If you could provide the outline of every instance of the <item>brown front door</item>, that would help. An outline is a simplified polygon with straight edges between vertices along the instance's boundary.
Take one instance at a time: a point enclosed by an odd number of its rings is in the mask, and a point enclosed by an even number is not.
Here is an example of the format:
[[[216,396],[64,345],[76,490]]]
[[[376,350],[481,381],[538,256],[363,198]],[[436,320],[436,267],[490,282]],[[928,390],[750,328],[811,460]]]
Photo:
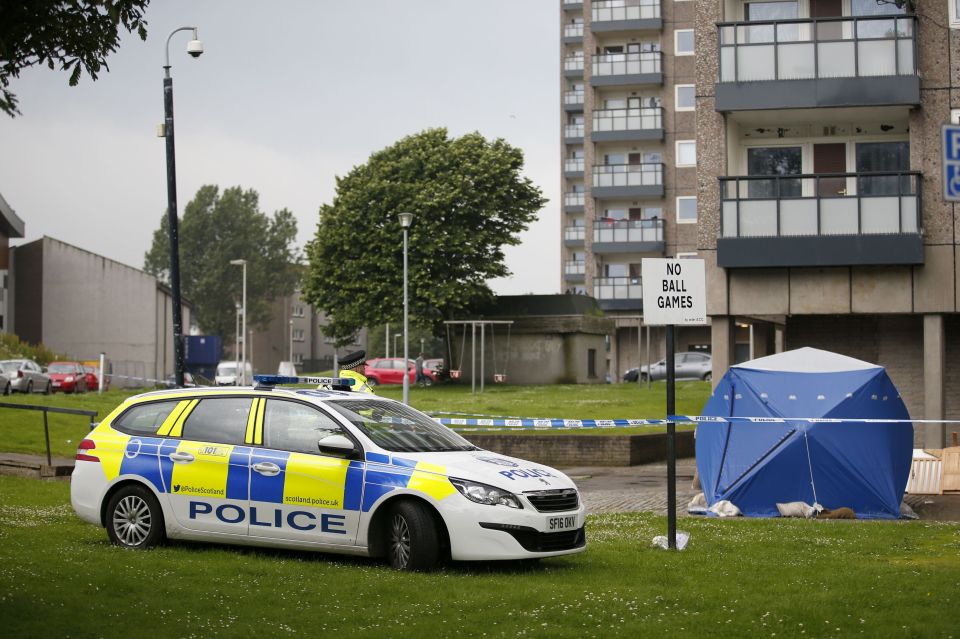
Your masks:
[[[810,14],[811,18],[829,18],[842,16],[842,0],[810,0]],[[821,41],[824,40],[838,40],[842,39],[842,22],[838,21],[817,22],[817,30],[816,39]]]
[[[826,143],[824,144],[815,144],[813,149],[814,173],[821,174],[846,173],[846,145],[842,143]],[[827,177],[819,179],[817,196],[822,197],[842,196],[846,195],[846,179],[842,177]]]

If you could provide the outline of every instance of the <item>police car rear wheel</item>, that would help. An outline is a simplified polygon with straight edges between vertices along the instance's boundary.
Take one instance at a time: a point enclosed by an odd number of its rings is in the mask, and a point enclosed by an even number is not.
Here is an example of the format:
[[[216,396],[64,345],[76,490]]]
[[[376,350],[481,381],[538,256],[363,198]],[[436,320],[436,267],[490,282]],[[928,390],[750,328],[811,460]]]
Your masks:
[[[435,523],[431,515],[424,506],[414,502],[402,502],[393,509],[388,520],[387,543],[387,552],[390,565],[399,570],[429,570],[435,567],[439,560],[439,539]]]
[[[107,516],[107,531],[111,542],[126,548],[141,549],[156,545],[162,541],[164,536],[164,525],[162,511],[154,496],[145,488],[138,486],[132,486],[121,489],[113,495],[108,505]]]

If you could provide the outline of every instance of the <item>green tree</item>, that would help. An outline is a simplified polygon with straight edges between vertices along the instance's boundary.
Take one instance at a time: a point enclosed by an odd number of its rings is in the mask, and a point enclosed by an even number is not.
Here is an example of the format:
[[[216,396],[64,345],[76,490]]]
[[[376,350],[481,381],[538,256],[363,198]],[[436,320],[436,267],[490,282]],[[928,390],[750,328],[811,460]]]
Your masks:
[[[546,201],[539,188],[521,174],[523,162],[522,152],[501,139],[489,141],[476,132],[452,139],[442,127],[411,135],[372,155],[368,161],[337,180],[337,192],[332,204],[321,206],[316,236],[307,246],[309,265],[303,292],[312,305],[325,311],[331,319],[325,333],[342,344],[362,327],[401,322],[402,314],[402,241],[398,213],[408,211],[415,215],[409,234],[409,293],[411,322],[440,331],[443,320],[456,317],[493,297],[486,280],[511,274],[504,263],[503,246],[519,244],[518,234],[526,228]]]
[[[0,2],[0,110],[13,117],[19,113],[17,96],[9,89],[11,78],[18,78],[21,70],[40,64],[70,72],[69,85],[76,86],[83,70],[95,81],[102,69],[109,70],[105,57],[118,49],[121,27],[128,32],[136,32],[143,41],[147,36],[144,12],[150,0],[72,0],[68,2],[45,0],[11,0]]]
[[[265,329],[272,315],[271,304],[275,299],[292,293],[300,276],[299,255],[294,243],[296,235],[296,220],[288,209],[277,211],[272,218],[259,211],[259,197],[256,191],[234,187],[225,189],[221,195],[217,186],[207,185],[199,189],[194,199],[187,205],[179,223],[179,237],[182,292],[193,304],[194,314],[201,329],[207,333],[226,337],[234,334],[236,305],[242,298],[241,267],[229,264],[234,259],[247,259],[247,325]],[[169,281],[169,246],[167,217],[164,213],[159,228],[154,233],[151,249],[146,253],[144,269],[164,281]]]

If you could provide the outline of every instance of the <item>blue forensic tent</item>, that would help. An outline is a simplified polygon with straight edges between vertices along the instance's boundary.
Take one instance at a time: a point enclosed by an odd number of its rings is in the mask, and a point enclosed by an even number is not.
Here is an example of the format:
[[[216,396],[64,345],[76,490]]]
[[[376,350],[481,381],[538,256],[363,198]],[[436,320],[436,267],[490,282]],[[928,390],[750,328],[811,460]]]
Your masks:
[[[859,518],[898,518],[912,460],[913,428],[911,423],[818,422],[798,421],[774,422],[737,421],[725,423],[699,423],[696,434],[697,467],[707,504],[727,499],[748,516],[778,516],[777,503],[800,501],[833,509],[849,506]],[[883,367],[810,347],[752,360],[730,368],[714,391],[702,413],[709,416],[890,419],[909,420],[908,411]]]

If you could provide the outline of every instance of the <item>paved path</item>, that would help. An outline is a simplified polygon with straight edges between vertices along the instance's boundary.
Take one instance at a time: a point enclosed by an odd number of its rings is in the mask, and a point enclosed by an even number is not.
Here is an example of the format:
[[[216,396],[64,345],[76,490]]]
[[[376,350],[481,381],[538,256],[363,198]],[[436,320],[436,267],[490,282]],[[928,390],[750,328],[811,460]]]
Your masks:
[[[645,511],[666,514],[667,504],[666,463],[659,463],[630,467],[579,467],[562,469],[578,484],[589,512],[596,513]],[[698,491],[691,487],[695,466],[691,459],[678,460],[677,469],[677,503],[678,513],[685,513],[687,504]]]

